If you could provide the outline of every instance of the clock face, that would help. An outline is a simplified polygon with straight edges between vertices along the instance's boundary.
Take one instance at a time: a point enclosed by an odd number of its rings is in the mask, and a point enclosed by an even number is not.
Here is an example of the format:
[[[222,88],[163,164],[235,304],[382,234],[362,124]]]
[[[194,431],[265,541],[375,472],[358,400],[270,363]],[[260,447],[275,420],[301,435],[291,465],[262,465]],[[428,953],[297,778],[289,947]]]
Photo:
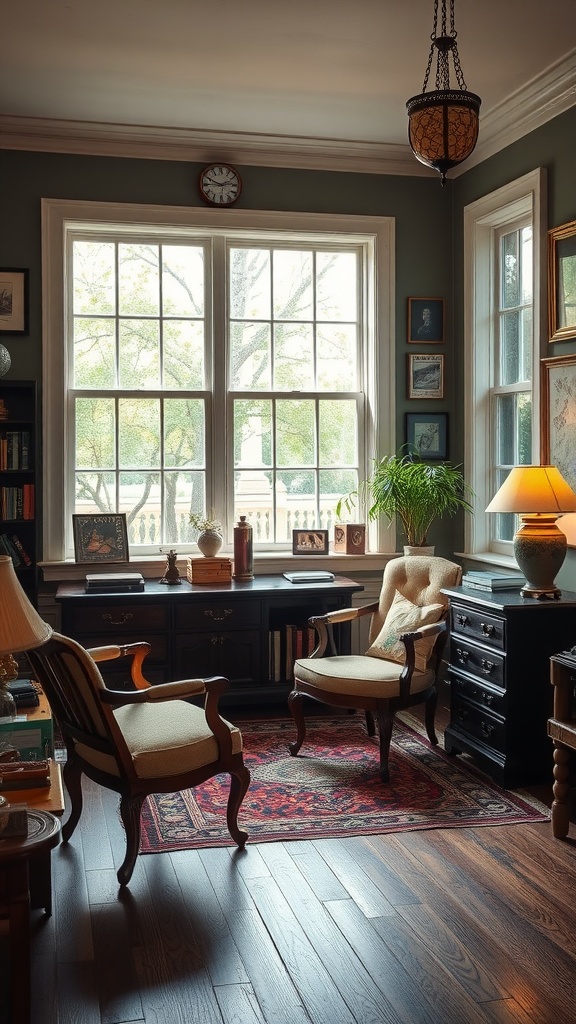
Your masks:
[[[214,205],[221,206],[233,204],[239,197],[241,190],[241,180],[237,170],[226,164],[218,163],[205,168],[200,175],[200,190],[204,199]]]

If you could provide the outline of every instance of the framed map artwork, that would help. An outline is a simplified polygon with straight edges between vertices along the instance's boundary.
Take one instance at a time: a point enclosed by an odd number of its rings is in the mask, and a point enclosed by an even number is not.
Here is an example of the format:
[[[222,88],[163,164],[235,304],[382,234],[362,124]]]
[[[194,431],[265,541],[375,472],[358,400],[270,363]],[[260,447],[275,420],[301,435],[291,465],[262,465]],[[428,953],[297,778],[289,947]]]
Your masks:
[[[550,358],[541,360],[541,464],[555,465],[572,488],[576,492],[576,354]],[[557,526],[566,534],[569,547],[576,547],[576,513],[562,516],[558,519]]]

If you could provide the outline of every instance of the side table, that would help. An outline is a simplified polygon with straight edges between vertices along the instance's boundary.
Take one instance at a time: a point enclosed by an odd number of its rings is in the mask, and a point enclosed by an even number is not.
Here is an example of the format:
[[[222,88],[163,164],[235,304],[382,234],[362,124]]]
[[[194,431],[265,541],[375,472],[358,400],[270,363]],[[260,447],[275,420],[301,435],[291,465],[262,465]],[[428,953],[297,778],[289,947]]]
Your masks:
[[[11,958],[11,988],[12,1024],[28,1024],[30,1016],[30,973],[31,957],[30,934],[30,909],[42,907],[49,916],[52,908],[51,881],[51,851],[60,841],[60,822],[55,816],[47,812],[29,809],[28,814],[28,837],[0,839],[0,919],[8,920]],[[34,864],[35,888],[31,895],[29,867],[32,860]]]
[[[554,701],[553,716],[548,721],[548,735],[552,738],[554,747],[553,792],[554,798],[551,811],[553,837],[563,839],[568,835],[570,820],[570,751],[576,751],[576,648],[550,657],[550,676],[554,691]]]

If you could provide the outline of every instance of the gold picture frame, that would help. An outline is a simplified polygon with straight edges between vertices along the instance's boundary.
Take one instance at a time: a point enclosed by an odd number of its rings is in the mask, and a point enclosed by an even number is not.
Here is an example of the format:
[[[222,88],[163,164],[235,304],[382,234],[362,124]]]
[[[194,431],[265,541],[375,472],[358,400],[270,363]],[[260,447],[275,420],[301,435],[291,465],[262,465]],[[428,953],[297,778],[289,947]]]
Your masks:
[[[548,358],[541,360],[541,428],[540,433],[541,465],[555,465],[571,487],[576,491],[576,353],[568,355]],[[562,515],[557,522],[558,527],[566,534],[568,547],[576,547],[576,514]]]
[[[553,342],[567,340],[576,337],[576,221],[572,221],[548,231],[548,295],[549,341]]]

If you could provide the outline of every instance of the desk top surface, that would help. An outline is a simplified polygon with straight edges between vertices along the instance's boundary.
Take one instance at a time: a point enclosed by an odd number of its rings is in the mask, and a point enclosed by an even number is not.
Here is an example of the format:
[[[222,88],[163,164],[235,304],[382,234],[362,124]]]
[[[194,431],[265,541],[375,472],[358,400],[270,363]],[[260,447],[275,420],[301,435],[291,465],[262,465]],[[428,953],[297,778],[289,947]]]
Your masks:
[[[111,600],[116,602],[126,600],[139,602],[154,599],[169,597],[173,599],[199,599],[206,596],[272,598],[277,595],[284,597],[289,594],[297,594],[342,591],[351,593],[364,590],[363,585],[346,577],[338,576],[331,582],[292,583],[280,575],[261,575],[249,581],[235,581],[206,584],[191,584],[183,577],[179,585],[164,585],[155,580],[146,580],[144,591],[129,592],[87,593],[83,583],[66,583],[59,586],[56,595],[58,601],[81,598],[91,601]]]

